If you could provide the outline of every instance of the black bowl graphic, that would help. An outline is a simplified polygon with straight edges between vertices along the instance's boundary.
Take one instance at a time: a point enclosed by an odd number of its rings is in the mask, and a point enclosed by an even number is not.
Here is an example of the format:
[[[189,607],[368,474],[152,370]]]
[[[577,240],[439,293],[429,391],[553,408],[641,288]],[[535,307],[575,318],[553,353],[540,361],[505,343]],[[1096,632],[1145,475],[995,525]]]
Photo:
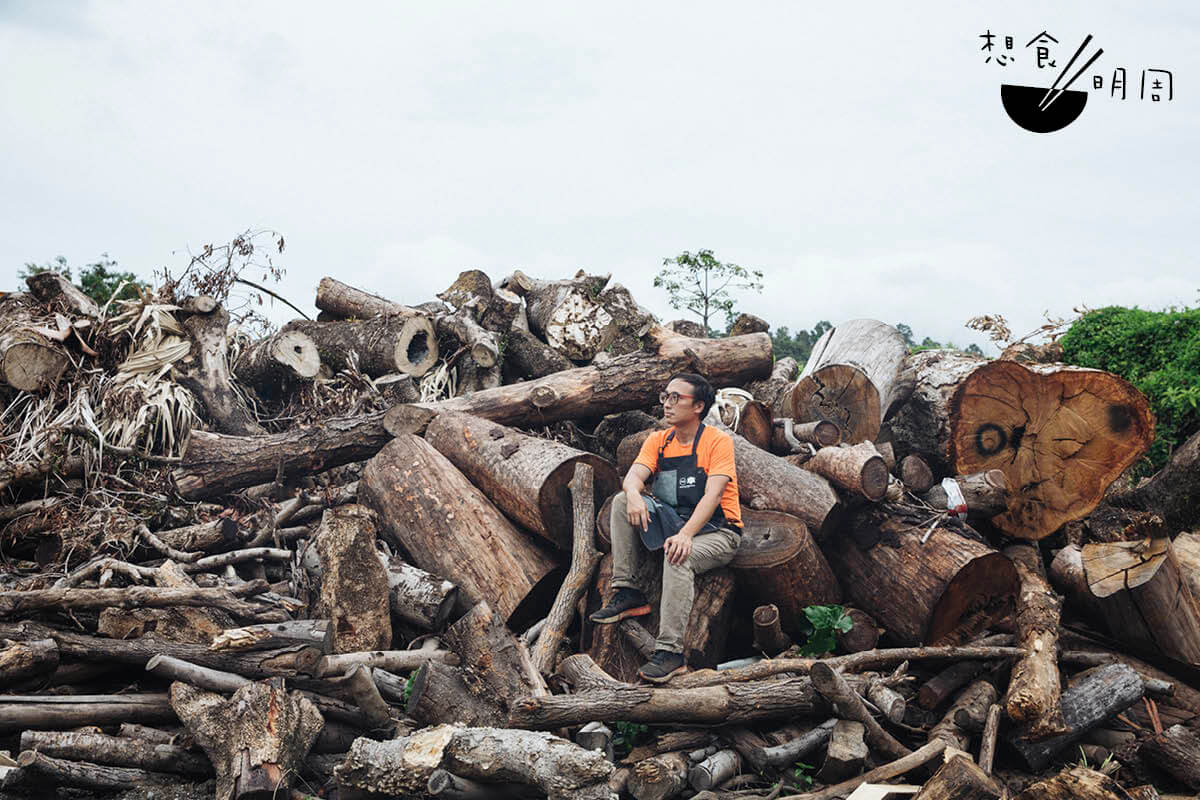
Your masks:
[[[1043,133],[1061,130],[1080,116],[1087,102],[1088,93],[1084,91],[1069,90],[1060,92],[1048,108],[1038,108],[1046,94],[1048,88],[1002,84],[1001,91],[1003,105],[1009,117],[1019,126],[1032,132]]]

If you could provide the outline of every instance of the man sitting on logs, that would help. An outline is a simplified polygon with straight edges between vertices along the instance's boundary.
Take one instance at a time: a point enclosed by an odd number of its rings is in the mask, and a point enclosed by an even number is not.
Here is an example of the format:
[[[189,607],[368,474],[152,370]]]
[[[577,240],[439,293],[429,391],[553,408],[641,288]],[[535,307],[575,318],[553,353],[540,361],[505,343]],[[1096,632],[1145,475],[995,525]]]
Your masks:
[[[664,408],[664,420],[673,426],[649,435],[623,481],[623,491],[614,497],[610,518],[615,596],[590,618],[597,623],[616,623],[625,618],[649,614],[651,609],[635,578],[643,552],[634,533],[636,527],[646,550],[664,549],[659,633],[654,654],[637,672],[642,679],[659,684],[684,668],[684,637],[695,594],[694,576],[730,563],[738,547],[742,527],[732,438],[722,430],[705,426],[701,421],[715,402],[715,391],[703,376],[681,373],[670,380],[660,398]],[[652,474],[655,478],[650,497],[641,495]]]

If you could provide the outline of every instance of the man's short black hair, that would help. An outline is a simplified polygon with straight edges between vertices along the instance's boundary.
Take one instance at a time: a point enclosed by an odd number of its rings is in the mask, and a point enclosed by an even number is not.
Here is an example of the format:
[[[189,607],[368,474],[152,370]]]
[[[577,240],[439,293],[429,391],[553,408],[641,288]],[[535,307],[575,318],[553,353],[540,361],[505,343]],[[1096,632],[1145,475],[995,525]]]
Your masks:
[[[702,420],[706,417],[716,398],[714,389],[707,379],[700,375],[692,373],[680,373],[672,376],[671,381],[680,380],[687,382],[693,387],[693,401],[701,401],[704,405],[700,416]]]

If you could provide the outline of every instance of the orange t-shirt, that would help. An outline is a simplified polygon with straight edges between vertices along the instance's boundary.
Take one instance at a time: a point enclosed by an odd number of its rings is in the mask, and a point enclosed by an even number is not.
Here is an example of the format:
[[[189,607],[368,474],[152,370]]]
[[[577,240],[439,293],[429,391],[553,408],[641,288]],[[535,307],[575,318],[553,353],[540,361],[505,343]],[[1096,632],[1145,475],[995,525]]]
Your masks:
[[[736,526],[742,525],[733,442],[728,433],[706,425],[696,449],[697,466],[708,475],[724,475],[730,478],[721,495],[720,506],[727,522]],[[672,428],[654,431],[644,442],[634,463],[644,465],[653,474],[657,471],[658,452]],[[676,434],[663,452],[664,459],[690,455],[694,443],[689,443],[685,446],[680,444]]]

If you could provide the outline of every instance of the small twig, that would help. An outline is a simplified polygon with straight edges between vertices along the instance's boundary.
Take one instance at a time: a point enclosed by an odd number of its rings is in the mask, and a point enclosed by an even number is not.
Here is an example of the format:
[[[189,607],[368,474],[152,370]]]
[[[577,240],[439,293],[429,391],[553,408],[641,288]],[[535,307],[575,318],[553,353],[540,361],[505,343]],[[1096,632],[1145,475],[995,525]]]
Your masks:
[[[292,554],[291,550],[263,547],[258,547],[232,551],[202,558],[185,564],[183,570],[188,573],[205,571],[251,560],[263,559],[286,560],[291,560]]]
[[[199,552],[190,552],[178,550],[170,546],[152,533],[145,524],[137,525],[136,531],[139,537],[143,539],[150,547],[170,559],[179,562],[187,564],[198,561],[203,554]]]
[[[264,292],[273,297],[279,300],[300,314],[307,320],[312,320],[308,315],[285,298],[265,287],[253,282],[237,276],[233,281],[247,285],[257,290]]]
[[[1148,713],[1155,734],[1161,734],[1164,730],[1160,719],[1155,701],[1148,697],[1143,697],[1143,701]]]

